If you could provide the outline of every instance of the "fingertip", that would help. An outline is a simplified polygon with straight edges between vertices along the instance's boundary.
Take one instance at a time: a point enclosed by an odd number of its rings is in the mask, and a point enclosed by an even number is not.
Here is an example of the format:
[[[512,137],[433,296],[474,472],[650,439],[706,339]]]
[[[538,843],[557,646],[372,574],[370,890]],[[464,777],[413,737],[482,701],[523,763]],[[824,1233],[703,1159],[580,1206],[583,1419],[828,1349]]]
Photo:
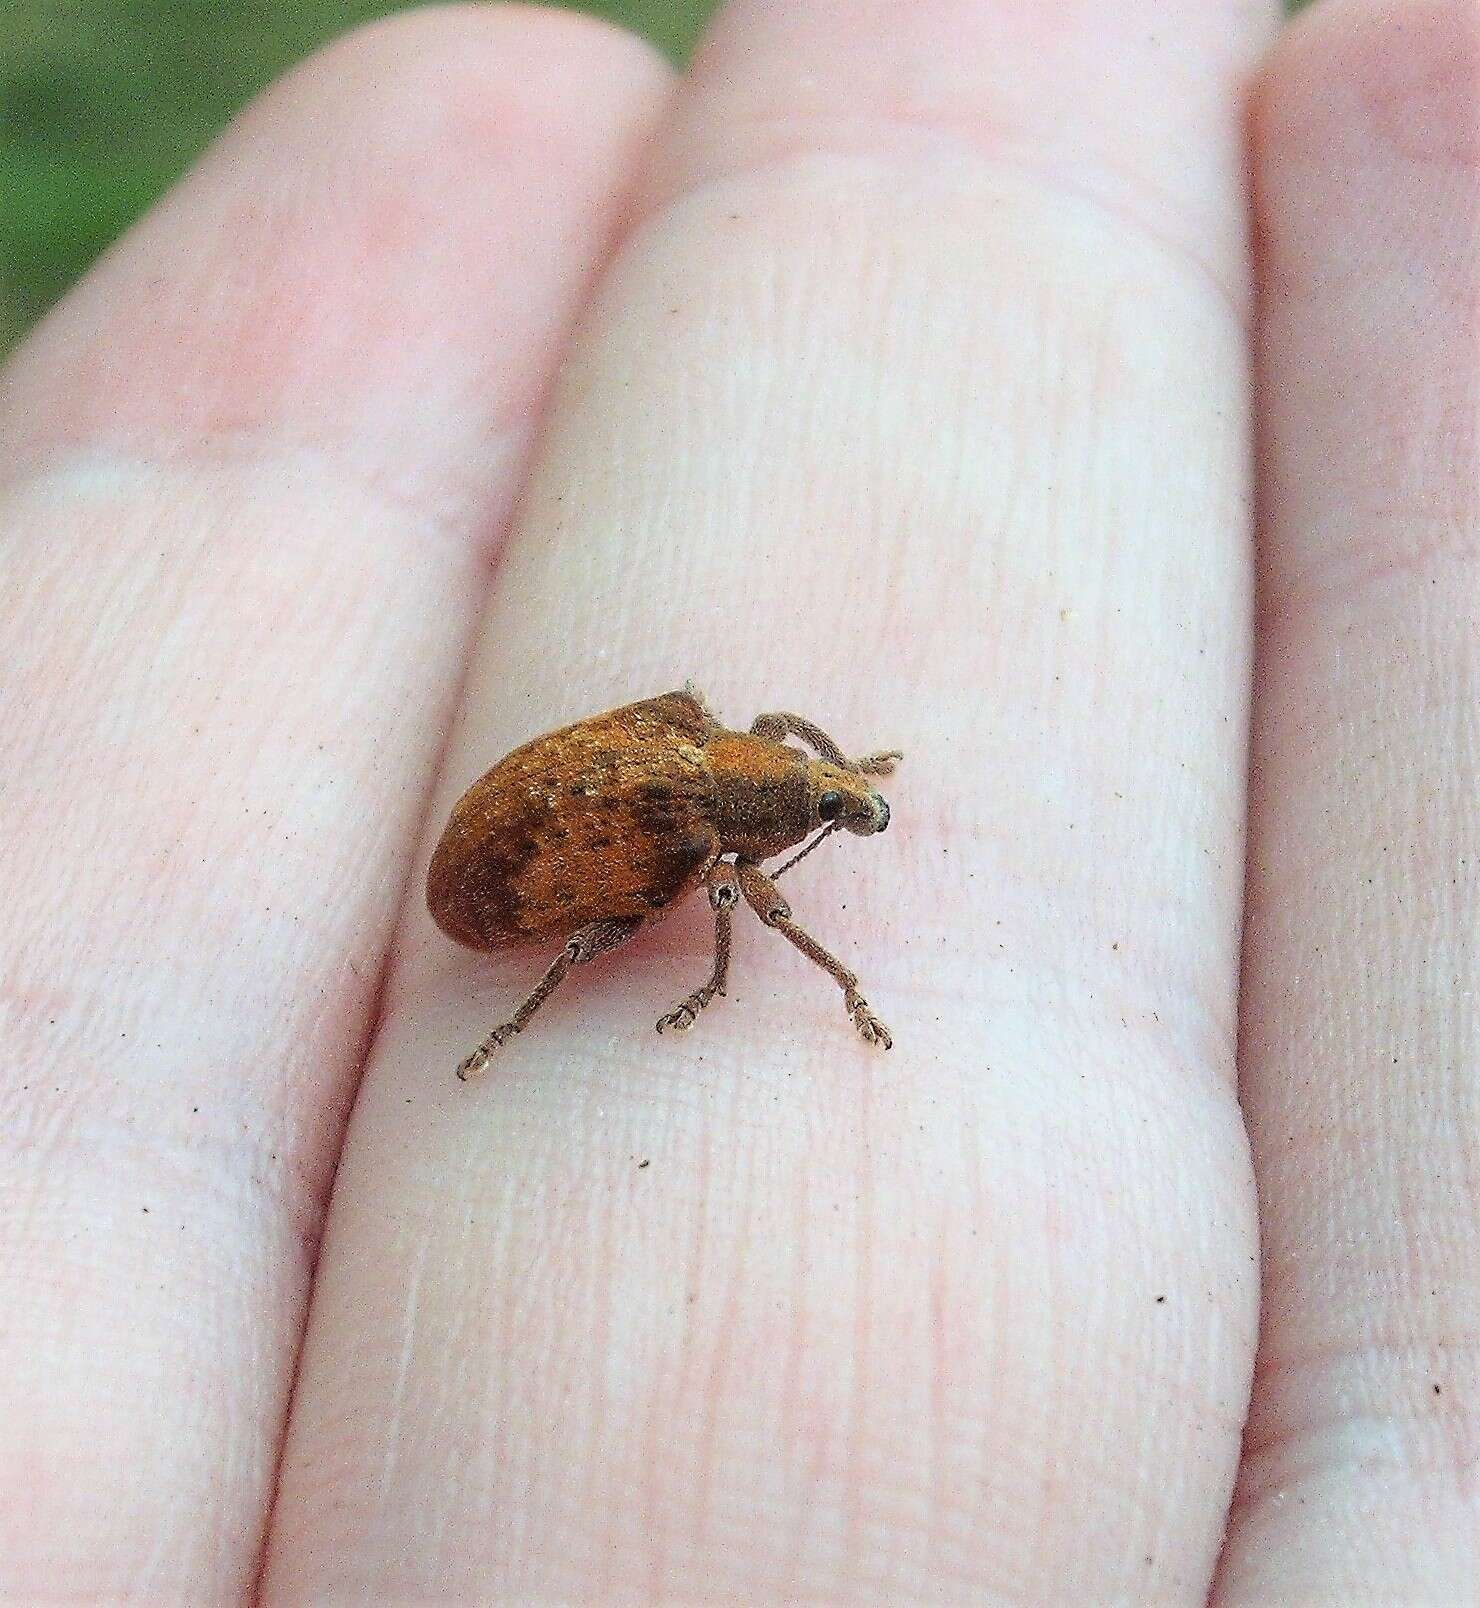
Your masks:
[[[573,295],[605,252],[635,162],[666,99],[671,72],[654,49],[610,24],[541,6],[456,6],[406,12],[353,29],[298,65],[246,107],[179,185],[115,246],[34,335],[13,366],[1,431],[16,456],[98,445],[159,451],[259,429],[333,448],[352,436],[374,436],[381,459],[463,456],[476,444],[491,464],[487,435],[523,422],[537,404]]]
[[[630,94],[663,97],[671,84],[672,69],[658,50],[637,35],[600,17],[552,6],[518,3],[502,5],[446,4],[395,13],[357,25],[303,60],[255,100],[239,120],[301,104],[320,125],[319,108],[327,99],[352,119],[345,135],[383,135],[421,116],[474,135],[501,128],[523,154],[525,136],[577,142]]]
[[[1251,105],[1256,144],[1271,155],[1287,150],[1295,160],[1316,158],[1338,146],[1348,150],[1358,142],[1379,159],[1474,169],[1480,166],[1480,122],[1474,90],[1480,79],[1480,10],[1469,0],[1326,0],[1305,10],[1282,34],[1254,82]],[[1363,174],[1354,170],[1352,180],[1359,185]]]
[[[1247,75],[1272,35],[1279,7],[1270,0],[1146,0],[1114,7],[1087,0],[1048,0],[1028,7],[1003,0],[812,0],[804,6],[777,0],[729,0],[701,45],[674,114],[676,134],[665,140],[644,186],[644,204],[656,208],[716,181],[818,157],[925,162],[940,172],[968,172],[977,167],[1026,171],[1065,195],[1088,198],[1208,267],[1220,289],[1241,304],[1244,273],[1241,116]]]
[[[1480,79],[1480,11],[1468,0],[1324,0],[1290,29],[1260,78],[1252,108],[1265,500],[1277,514],[1262,545],[1261,606],[1266,625],[1303,615],[1306,605],[1377,576],[1422,575],[1464,551],[1474,509],[1475,218],[1480,217],[1480,118],[1473,88]],[[1320,522],[1309,513],[1313,498],[1334,475],[1343,487],[1340,515]]]

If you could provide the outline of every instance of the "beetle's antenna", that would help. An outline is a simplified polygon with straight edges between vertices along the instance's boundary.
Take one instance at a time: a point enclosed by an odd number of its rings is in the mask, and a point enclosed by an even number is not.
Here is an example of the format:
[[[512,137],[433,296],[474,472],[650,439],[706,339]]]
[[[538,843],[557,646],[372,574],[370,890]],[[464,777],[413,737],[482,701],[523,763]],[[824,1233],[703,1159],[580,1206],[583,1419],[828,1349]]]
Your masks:
[[[773,881],[796,865],[809,854],[827,837],[839,828],[840,822],[832,822],[825,826],[816,836],[780,868],[769,875]]]

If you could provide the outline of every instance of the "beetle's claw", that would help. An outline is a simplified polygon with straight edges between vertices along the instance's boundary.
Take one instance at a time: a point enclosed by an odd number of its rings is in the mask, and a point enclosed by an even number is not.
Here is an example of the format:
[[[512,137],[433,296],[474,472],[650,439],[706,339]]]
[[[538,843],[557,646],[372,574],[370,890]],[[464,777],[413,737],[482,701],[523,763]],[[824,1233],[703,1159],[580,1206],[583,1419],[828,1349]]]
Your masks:
[[[499,1048],[517,1033],[518,1029],[510,1022],[495,1029],[482,1044],[459,1064],[456,1074],[459,1080],[466,1082],[482,1073],[490,1060],[494,1051]]]
[[[878,1043],[886,1050],[892,1049],[892,1037],[884,1024],[871,1010],[862,996],[855,991],[849,990],[845,999],[845,1005],[856,1028],[865,1041],[871,1044]]]
[[[697,1020],[697,1012],[690,1003],[686,1002],[658,1019],[656,1029],[660,1034],[669,1029],[681,1032],[689,1030]]]

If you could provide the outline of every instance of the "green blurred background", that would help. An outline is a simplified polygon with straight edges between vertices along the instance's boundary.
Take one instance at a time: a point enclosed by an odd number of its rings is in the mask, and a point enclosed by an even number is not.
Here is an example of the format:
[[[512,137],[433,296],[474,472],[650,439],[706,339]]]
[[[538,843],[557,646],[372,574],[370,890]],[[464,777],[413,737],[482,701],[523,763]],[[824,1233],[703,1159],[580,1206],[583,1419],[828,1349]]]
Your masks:
[[[355,23],[406,7],[403,0],[100,0],[0,0],[0,353],[51,304],[113,238],[177,177],[243,102],[293,62]],[[582,7],[641,31],[677,59],[686,54],[715,0],[588,0]]]

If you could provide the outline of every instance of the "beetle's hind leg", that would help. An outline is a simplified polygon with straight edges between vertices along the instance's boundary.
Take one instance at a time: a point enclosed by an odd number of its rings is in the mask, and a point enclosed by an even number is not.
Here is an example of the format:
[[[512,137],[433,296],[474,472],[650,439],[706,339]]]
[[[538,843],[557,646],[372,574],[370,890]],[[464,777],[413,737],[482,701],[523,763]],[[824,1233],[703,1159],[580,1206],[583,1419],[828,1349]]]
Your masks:
[[[519,1006],[508,1021],[494,1028],[483,1041],[457,1068],[457,1076],[465,1082],[481,1073],[496,1050],[518,1033],[572,969],[616,948],[633,934],[641,924],[639,920],[607,920],[590,924],[574,933],[532,992]]]
[[[732,911],[740,899],[741,890],[734,865],[720,860],[712,867],[705,880],[711,905],[715,913],[715,959],[713,971],[706,983],[689,995],[677,1006],[658,1020],[656,1027],[659,1034],[669,1029],[683,1031],[693,1026],[699,1012],[717,995],[725,994],[731,947]]]
[[[892,1048],[892,1037],[885,1026],[872,1011],[859,990],[857,976],[832,955],[791,919],[791,908],[771,879],[752,863],[740,860],[736,868],[744,897],[765,924],[777,931],[802,953],[829,974],[844,991],[845,1008],[859,1033],[868,1043],[880,1043],[886,1050]]]

